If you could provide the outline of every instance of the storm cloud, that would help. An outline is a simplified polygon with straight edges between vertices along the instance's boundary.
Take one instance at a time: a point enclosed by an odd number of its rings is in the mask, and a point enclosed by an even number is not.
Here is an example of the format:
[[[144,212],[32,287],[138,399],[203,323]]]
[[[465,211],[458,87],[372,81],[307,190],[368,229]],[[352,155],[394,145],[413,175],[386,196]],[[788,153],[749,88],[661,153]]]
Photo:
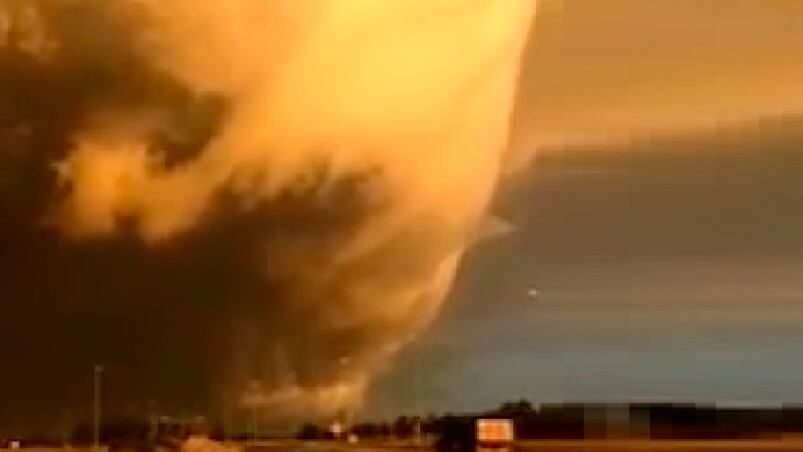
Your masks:
[[[409,0],[394,2],[351,0],[234,0],[229,2],[189,0],[10,0],[0,5],[0,312],[5,324],[0,342],[2,423],[14,426],[12,419],[56,419],[66,412],[84,416],[92,364],[106,366],[108,404],[118,411],[137,411],[154,399],[166,410],[205,412],[226,400],[239,406],[257,405],[279,417],[297,412],[327,414],[358,405],[371,378],[436,316],[464,251],[478,236],[503,163],[520,56],[535,5],[532,1]]]

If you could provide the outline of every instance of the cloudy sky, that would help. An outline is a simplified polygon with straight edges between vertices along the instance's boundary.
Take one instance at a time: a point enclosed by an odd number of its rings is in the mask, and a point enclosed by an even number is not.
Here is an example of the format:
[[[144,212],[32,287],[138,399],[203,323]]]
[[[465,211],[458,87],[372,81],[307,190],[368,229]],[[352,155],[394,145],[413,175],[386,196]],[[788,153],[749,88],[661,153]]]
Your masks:
[[[507,236],[482,244],[468,257],[449,305],[435,328],[409,352],[375,389],[373,412],[386,413],[402,406],[410,410],[473,409],[496,405],[501,399],[521,396],[546,401],[618,400],[670,400],[749,403],[803,402],[803,366],[794,358],[803,352],[803,249],[801,204],[803,200],[803,124],[797,116],[803,106],[803,60],[801,56],[803,3],[797,1],[723,0],[567,0],[561,10],[540,11],[535,41],[531,45],[517,120],[520,132],[541,143],[538,155],[525,172],[497,197],[497,211],[516,227]],[[530,286],[540,291],[536,301],[527,297]]]
[[[746,402],[803,402],[803,368],[793,359],[803,351],[802,259],[803,143],[803,1],[786,0],[542,0],[525,54],[506,165],[499,164],[518,53],[527,22],[527,3],[412,0],[393,2],[210,0],[60,2],[17,0],[0,4],[0,295],[0,400],[0,429],[38,429],[88,417],[92,365],[106,365],[108,406],[122,413],[144,413],[150,398],[181,414],[220,410],[224,387],[244,388],[246,379],[262,379],[286,406],[334,409],[358,399],[378,368],[387,369],[370,387],[366,415],[487,408],[513,396],[545,400],[676,400]],[[500,172],[509,173],[493,201],[497,232],[468,251],[441,315],[396,361],[389,359],[435,317],[465,245],[473,241]]]

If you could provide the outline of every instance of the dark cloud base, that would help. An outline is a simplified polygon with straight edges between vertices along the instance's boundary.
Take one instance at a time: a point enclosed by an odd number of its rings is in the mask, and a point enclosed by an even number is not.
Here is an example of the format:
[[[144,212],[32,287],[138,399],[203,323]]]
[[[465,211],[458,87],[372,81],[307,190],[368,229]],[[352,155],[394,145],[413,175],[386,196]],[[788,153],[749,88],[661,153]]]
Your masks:
[[[109,415],[145,413],[152,399],[166,412],[212,413],[231,383],[254,377],[270,383],[281,378],[272,358],[275,344],[304,354],[282,357],[299,385],[313,385],[333,374],[320,371],[338,354],[364,339],[360,330],[317,331],[315,313],[273,301],[285,296],[293,269],[313,265],[310,258],[325,259],[326,251],[372,208],[360,193],[371,178],[346,176],[332,182],[325,165],[276,199],[245,209],[234,195],[222,194],[200,229],[187,233],[177,240],[155,247],[144,244],[133,223],[111,238],[79,241],[64,238],[47,220],[61,193],[53,165],[67,154],[75,134],[99,112],[158,115],[162,120],[151,131],[152,151],[164,156],[168,167],[192,159],[217,132],[227,115],[227,99],[210,94],[198,95],[147,63],[138,53],[133,41],[138,11],[115,12],[106,0],[79,2],[13,2],[4,6],[13,13],[34,4],[58,46],[46,59],[22,50],[14,40],[0,48],[0,318],[3,323],[0,335],[0,433],[20,428],[51,431],[68,415],[75,421],[88,419],[93,364],[105,365],[106,408]],[[288,268],[288,242],[299,258]],[[315,334],[327,334],[327,341],[319,341]]]

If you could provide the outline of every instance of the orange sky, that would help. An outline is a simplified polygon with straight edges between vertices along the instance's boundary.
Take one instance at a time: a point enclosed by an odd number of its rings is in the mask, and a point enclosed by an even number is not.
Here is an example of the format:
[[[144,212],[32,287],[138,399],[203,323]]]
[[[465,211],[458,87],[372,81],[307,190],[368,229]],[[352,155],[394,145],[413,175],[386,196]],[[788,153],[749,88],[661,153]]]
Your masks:
[[[617,141],[648,132],[697,129],[754,121],[757,117],[799,114],[803,108],[803,65],[803,28],[798,20],[803,14],[803,2],[794,0],[564,0],[562,8],[543,8],[538,18],[535,36],[526,55],[526,69],[522,82],[514,147],[524,148],[535,142],[542,148],[581,142]]]

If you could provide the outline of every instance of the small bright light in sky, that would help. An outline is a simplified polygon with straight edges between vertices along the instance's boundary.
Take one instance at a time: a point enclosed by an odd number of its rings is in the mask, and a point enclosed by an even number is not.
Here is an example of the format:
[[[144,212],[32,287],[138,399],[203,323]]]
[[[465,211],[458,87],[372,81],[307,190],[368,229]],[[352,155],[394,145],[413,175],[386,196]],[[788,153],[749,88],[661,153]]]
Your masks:
[[[534,300],[538,298],[539,294],[539,292],[536,288],[532,287],[528,289],[528,295],[529,299]]]

